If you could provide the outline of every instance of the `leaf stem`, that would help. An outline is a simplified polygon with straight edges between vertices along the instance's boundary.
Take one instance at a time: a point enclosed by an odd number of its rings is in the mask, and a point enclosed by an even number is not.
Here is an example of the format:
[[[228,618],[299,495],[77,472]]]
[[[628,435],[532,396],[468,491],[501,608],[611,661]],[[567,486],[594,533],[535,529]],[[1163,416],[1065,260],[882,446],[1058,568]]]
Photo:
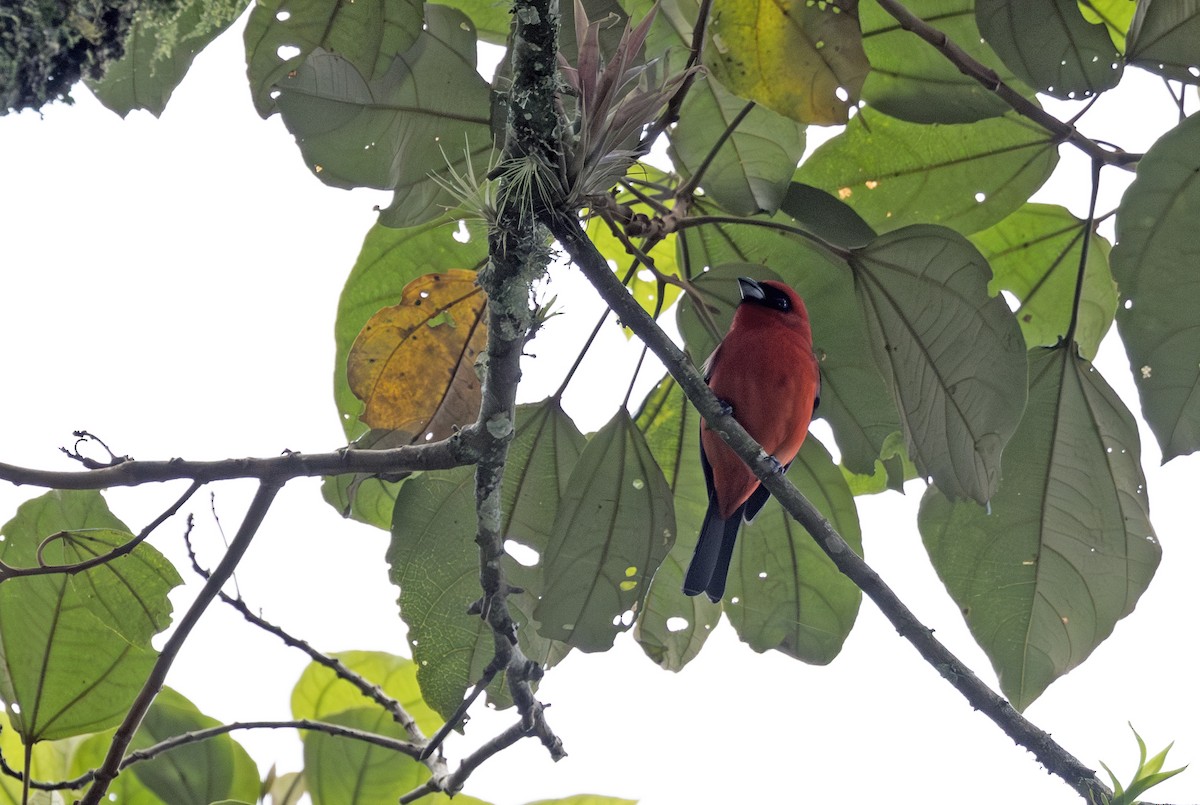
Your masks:
[[[1091,188],[1088,213],[1084,228],[1084,238],[1082,243],[1076,280],[1070,321],[1065,338],[1068,344],[1074,344],[1078,322],[1090,245],[1096,218],[1096,209],[1101,171],[1104,166],[1104,162],[1098,159],[1092,159]]]

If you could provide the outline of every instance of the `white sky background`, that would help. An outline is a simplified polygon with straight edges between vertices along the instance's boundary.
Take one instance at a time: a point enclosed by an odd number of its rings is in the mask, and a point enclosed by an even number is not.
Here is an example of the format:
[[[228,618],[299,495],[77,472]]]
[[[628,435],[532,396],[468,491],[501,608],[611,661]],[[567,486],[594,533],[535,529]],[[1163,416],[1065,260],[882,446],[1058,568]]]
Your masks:
[[[140,112],[123,122],[79,88],[77,105],[0,118],[0,375],[6,379],[0,427],[0,461],[51,469],[75,468],[58,450],[81,427],[100,435],[119,453],[142,459],[205,459],[333,449],[343,442],[331,393],[333,325],[338,295],[384,194],[330,190],[309,174],[281,121],[257,118],[245,83],[240,24],[201,54],[160,121]],[[754,654],[723,621],[697,660],[678,675],[660,671],[625,634],[606,655],[574,654],[547,675],[539,694],[570,756],[556,765],[533,739],[489,761],[472,778],[465,792],[501,805],[587,792],[624,796],[648,803],[792,802],[1077,803],[1079,798],[964,702],[864,600],[856,628],[831,667],[809,667],[777,653]],[[1026,714],[1087,764],[1103,759],[1127,781],[1137,755],[1129,720],[1155,751],[1176,740],[1167,768],[1200,761],[1200,725],[1194,651],[1199,609],[1194,501],[1200,461],[1190,456],[1162,468],[1151,434],[1143,428],[1143,459],[1164,564],[1138,607],[1084,665],[1053,685]],[[324,650],[408,651],[384,561],[386,534],[341,518],[320,499],[316,478],[286,486],[236,576],[250,607]],[[290,690],[307,659],[214,603],[173,668],[168,682],[220,720],[288,719]],[[926,559],[914,521],[922,486],[911,483],[908,493],[858,499],[867,558],[927,625],[986,680],[995,679]],[[532,344],[522,400],[535,400],[552,390],[602,308],[576,271],[558,268],[550,279],[563,311]],[[1085,118],[1084,131],[1139,151],[1175,122],[1162,82],[1135,71]],[[619,405],[638,352],[612,325],[570,387],[565,403],[581,428],[595,431]],[[254,485],[238,482],[207,487],[192,502],[203,560],[215,566],[222,547],[207,505],[210,488],[225,530],[232,537]],[[182,484],[105,493],[115,513],[137,531],[182,492]],[[300,743],[293,733],[238,733],[265,771],[274,760],[286,771],[300,766]],[[1063,148],[1074,171],[1037,196],[1085,214],[1087,164]],[[1110,337],[1097,364],[1133,410],[1137,401],[1120,344]],[[515,717],[480,713],[448,747],[453,762]],[[1151,792],[1152,801],[1194,802],[1200,799],[1200,765]],[[162,526],[153,542],[184,570],[181,515]],[[0,487],[0,523],[40,489]],[[1127,179],[1107,169],[1099,209],[1112,209]],[[200,586],[188,573],[189,586],[172,596],[179,614]],[[644,370],[643,388],[662,374]]]

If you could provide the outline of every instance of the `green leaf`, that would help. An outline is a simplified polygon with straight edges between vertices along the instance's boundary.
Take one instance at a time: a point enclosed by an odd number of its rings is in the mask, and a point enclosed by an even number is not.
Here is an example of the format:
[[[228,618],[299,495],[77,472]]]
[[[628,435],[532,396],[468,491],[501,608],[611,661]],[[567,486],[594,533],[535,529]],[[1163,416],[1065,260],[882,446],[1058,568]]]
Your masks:
[[[941,489],[953,497],[970,497],[983,504],[997,492],[1001,452],[1020,420],[1025,401],[1026,356],[1018,325],[1002,299],[986,294],[990,271],[985,260],[965,238],[945,228],[917,225],[886,234],[864,248],[854,250],[850,262],[855,274],[855,287],[871,333],[870,344],[879,367],[889,385],[900,413],[909,454],[923,475],[931,476]]]
[[[0,587],[0,696],[8,705],[13,727],[28,742],[64,738],[105,729],[118,723],[141,688],[156,656],[149,639],[169,624],[171,606],[166,594],[182,581],[169,562],[145,542],[128,555],[75,575],[53,574],[9,578]],[[50,565],[74,564],[106,553],[134,538],[95,491],[52,491],[21,505],[16,516],[0,530],[0,560],[14,567],[36,566],[38,547],[46,540],[41,557]]]
[[[707,505],[707,493],[699,458],[699,437],[700,417],[673,379],[668,374],[646,398],[635,420],[672,490],[677,528],[676,542],[654,576],[634,628],[634,637],[648,657],[666,670],[679,671],[698,654],[721,615],[721,605],[712,603],[706,596],[686,596],[681,594],[684,576],[696,544]]]
[[[703,165],[707,164],[700,186],[722,208],[735,215],[772,214],[778,209],[805,148],[805,126],[762,106],[754,106],[713,154],[718,141],[747,105],[747,101],[732,94],[721,85],[700,76],[690,89],[681,108],[679,122],[670,132],[670,158],[683,178],[690,178]]]
[[[841,260],[831,264],[831,258],[798,238],[750,225],[704,226],[684,233],[692,259],[715,267],[693,283],[713,313],[720,334],[726,332],[738,299],[737,275],[782,279],[801,292],[809,312],[822,378],[821,403],[816,415],[829,421],[847,467],[856,472],[870,472],[888,436],[901,428],[895,405],[872,356],[866,339],[867,327],[855,296],[853,277]],[[678,308],[679,328],[693,357],[707,356],[717,341],[700,325],[690,299],[685,299]],[[751,260],[775,267],[778,273],[762,266],[732,263],[721,265],[731,260]]]
[[[896,118],[917,123],[968,123],[1005,114],[1011,108],[993,92],[959,70],[941,53],[915,34],[906,30],[876,2],[859,4],[864,49],[872,68],[863,87],[863,97],[872,108]],[[904,7],[934,26],[974,59],[997,70],[998,76],[1011,85],[1015,79],[982,38],[975,21],[975,0],[909,0]]]
[[[1069,330],[1086,226],[1086,222],[1076,218],[1061,206],[1029,203],[995,226],[971,236],[971,240],[990,263],[993,275],[988,291],[994,295],[1004,289],[1014,294],[1021,304],[1015,312],[1028,346],[1053,346]],[[1088,253],[1075,340],[1085,358],[1092,359],[1112,323],[1117,308],[1117,289],[1108,265],[1109,243],[1093,232]]]
[[[1137,4],[1126,0],[1079,0],[1079,6],[1085,20],[1105,25],[1110,37],[1119,51],[1124,52],[1126,47],[1126,39]]]
[[[541,635],[589,652],[609,649],[617,633],[629,628],[645,596],[651,579],[675,541],[675,520],[670,487],[627,411],[623,407],[587,444],[573,470],[555,519],[552,538],[544,555],[542,598],[534,611]]]
[[[1111,255],[1113,272],[1125,301],[1117,312],[1117,325],[1128,355],[1141,400],[1143,414],[1162,450],[1163,461],[1195,451],[1200,445],[1200,343],[1196,336],[1196,310],[1200,309],[1200,285],[1196,281],[1195,267],[1200,259],[1200,242],[1196,237],[1196,223],[1200,214],[1200,116],[1191,116],[1161,138],[1140,161],[1135,180],[1126,191],[1117,212],[1116,229],[1117,243]]]
[[[46,741],[32,746],[32,779],[43,780],[56,780],[77,776],[69,772],[68,759],[74,755],[75,748],[71,743]],[[0,707],[0,754],[11,767],[24,772],[24,749],[19,735],[14,729],[4,709]],[[22,782],[5,774],[0,774],[0,805],[22,805]],[[40,792],[34,791],[31,796],[30,805],[57,805],[48,796],[44,799],[38,798]],[[146,805],[159,805],[157,802]]]
[[[870,67],[863,52],[856,15],[835,0],[819,3],[802,0],[715,0],[712,6],[703,61],[717,80],[733,93],[755,101],[780,114],[803,123],[837,124],[846,122],[849,108],[857,103],[860,89]]]
[[[851,248],[866,245],[878,235],[851,207],[823,190],[792,180],[780,205],[780,212],[791,218],[793,223],[808,232],[826,241],[845,248]]]
[[[1013,113],[973,123],[954,125],[924,125],[904,122],[864,108],[850,122],[843,133],[823,144],[801,165],[795,179],[831,193],[847,203],[874,228],[884,231],[915,223],[940,223],[966,235],[993,225],[1024,204],[1051,174],[1058,160],[1056,140],[1043,129]]]
[[[494,656],[494,633],[480,617],[466,612],[470,604],[480,598],[474,471],[470,466],[426,473],[407,481],[398,494],[388,555],[391,580],[400,587],[400,613],[408,627],[408,636],[425,701],[446,719],[459,707],[467,690],[479,681]],[[583,439],[554,399],[518,409],[518,429],[510,449],[502,497],[505,515],[504,534],[541,555],[551,537],[551,529],[566,480],[582,448]],[[509,582],[526,590],[508,598],[511,613],[520,626],[518,638],[524,654],[540,665],[551,665],[566,655],[566,647],[541,638],[527,627],[540,587],[538,563],[527,568],[511,560],[503,564]],[[490,701],[504,708],[511,704],[502,673],[487,690]]]
[[[922,502],[918,523],[931,561],[998,674],[1001,689],[1019,711],[1030,705],[1050,683],[1084,661],[1111,632],[1116,622],[1131,612],[1158,565],[1161,551],[1150,524],[1136,423],[1126,407],[1090,364],[1063,346],[1031,352],[1029,402],[1023,420],[1005,452],[1003,482],[988,511],[968,502],[953,503],[932,487]]]
[[[77,777],[89,771],[97,768],[103,763],[112,740],[115,730],[109,730],[85,738],[77,744],[71,755],[69,772],[66,777]],[[126,773],[122,773],[108,785],[107,796],[115,797],[114,801],[123,805],[169,805],[149,789],[133,772],[133,767]]]
[[[430,5],[426,14],[427,29],[421,32],[414,44],[372,77],[365,73],[348,57],[319,48],[272,85],[279,93],[275,102],[289,131],[295,136],[307,165],[324,183],[341,188],[368,187],[396,191],[393,203],[381,213],[381,222],[394,227],[414,226],[432,220],[456,204],[448,192],[431,175],[449,168],[465,173],[468,158],[481,168],[493,145],[490,123],[490,88],[475,70],[475,36],[465,16],[455,10]]]
[[[540,800],[527,805],[637,805],[637,800],[629,800],[606,796],[590,794],[583,794],[570,797]]]
[[[492,45],[505,46],[507,43],[513,19],[513,10],[511,5],[506,3],[498,3],[493,0],[447,0],[441,4],[456,8],[468,16],[474,25],[480,39]]]
[[[356,446],[380,449],[400,445],[384,433],[368,433],[368,427],[358,420],[363,405],[350,389],[347,379],[347,360],[350,349],[362,328],[376,311],[398,302],[404,287],[411,281],[428,273],[442,273],[453,268],[477,268],[486,259],[487,247],[483,232],[446,217],[407,229],[393,229],[377,223],[368,231],[355,264],[346,281],[339,299],[334,331],[335,349],[333,386],[335,403],[348,441],[361,440]],[[367,476],[343,476],[325,479],[322,489],[324,499],[345,515],[383,529],[390,529],[398,484]]]
[[[827,664],[837,656],[854,623],[861,599],[861,590],[838,570],[808,533],[772,497],[754,521],[742,526],[730,569],[727,613],[740,638],[759,653],[774,648],[796,659],[813,664]],[[861,532],[854,500],[840,470],[820,442],[811,438],[805,441],[787,476],[826,517],[857,554],[862,554]]]
[[[330,655],[354,672],[380,687],[388,696],[400,703],[426,735],[432,735],[443,722],[423,698],[417,680],[417,667],[413,660],[381,652],[347,651]],[[372,707],[379,712],[384,712],[352,684],[336,676],[334,672],[323,665],[313,662],[306,667],[292,691],[291,708],[294,719],[328,720],[331,716],[344,711]]]
[[[1039,91],[1061,99],[1084,99],[1113,87],[1119,82],[1123,69],[1121,58],[1104,25],[1089,22],[1082,13],[1077,0],[976,0],[976,18],[982,35],[1013,72]]]
[[[130,771],[151,791],[170,805],[206,805],[217,800],[232,799],[257,802],[260,784],[257,767],[247,752],[226,733],[203,741],[183,745],[131,767]],[[194,704],[171,688],[162,688],[138,729],[131,748],[139,750],[173,737],[219,725],[219,721],[202,714]]]
[[[139,7],[127,39],[123,57],[107,65],[103,78],[98,81],[86,80],[87,84],[103,105],[124,117],[133,109],[146,109],[157,117],[161,115],[170,97],[189,69],[196,55],[235,21],[246,7],[248,0],[225,0],[216,3],[205,0],[189,0],[179,4],[146,4]]]
[[[1143,0],[1137,4],[1137,10],[1129,29],[1127,58],[1131,63],[1169,78],[1193,84],[1200,83],[1200,0]]]
[[[341,55],[367,80],[379,78],[391,66],[393,58],[410,48],[421,33],[424,17],[422,0],[357,0],[353,4],[335,0],[264,0],[255,3],[244,33],[248,77],[257,111],[264,119],[279,110],[273,93],[276,86],[285,82],[292,71],[299,70],[309,56],[319,49]],[[296,51],[285,59],[288,48]]]
[[[428,769],[416,759],[388,748],[322,732],[310,731],[304,734],[304,765],[308,791],[314,805],[371,805],[394,802],[430,777]],[[401,726],[384,711],[376,707],[358,707],[324,716],[323,720],[334,724],[403,740],[408,738]]]
[[[841,468],[849,489],[854,496],[882,493],[889,490],[904,493],[903,483],[921,477],[916,467],[908,457],[903,436],[900,432],[893,432],[884,442],[883,448],[870,473],[855,473],[843,462]]]

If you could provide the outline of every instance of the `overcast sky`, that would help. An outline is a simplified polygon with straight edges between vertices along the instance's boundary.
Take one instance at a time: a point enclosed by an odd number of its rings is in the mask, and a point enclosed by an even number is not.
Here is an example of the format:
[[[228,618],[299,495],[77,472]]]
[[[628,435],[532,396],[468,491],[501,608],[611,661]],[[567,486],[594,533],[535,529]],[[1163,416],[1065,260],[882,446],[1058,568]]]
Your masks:
[[[78,104],[0,118],[0,230],[4,244],[0,317],[0,374],[6,381],[0,429],[0,461],[54,469],[73,467],[56,449],[84,427],[136,459],[215,458],[333,449],[343,439],[330,393],[337,296],[384,194],[327,189],[310,175],[279,119],[259,120],[246,87],[239,25],[201,55],[160,121],[140,112],[123,121],[77,89]],[[856,628],[833,665],[815,669],[774,653],[755,655],[723,622],[698,659],[679,675],[660,671],[626,635],[605,655],[574,654],[547,675],[539,694],[570,756],[556,765],[533,740],[492,760],[472,778],[466,792],[501,805],[584,792],[618,795],[649,803],[788,802],[1077,803],[1078,797],[971,708],[864,601]],[[1137,755],[1129,720],[1155,751],[1175,739],[1168,768],[1200,760],[1200,727],[1193,640],[1200,629],[1194,501],[1200,463],[1191,456],[1160,469],[1158,450],[1143,426],[1143,458],[1164,564],[1137,609],[1081,668],[1054,684],[1026,714],[1087,764],[1102,759],[1127,779]],[[315,479],[285,488],[236,577],[251,607],[323,649],[408,652],[384,562],[385,534],[340,518],[320,500]],[[218,720],[288,718],[288,697],[306,659],[214,604],[172,671],[169,682]],[[867,558],[928,626],[992,685],[995,678],[926,560],[914,522],[921,486],[913,483],[908,494],[859,499]],[[523,400],[535,400],[551,390],[601,309],[575,271],[559,268],[549,281],[566,315],[554,318],[532,346]],[[1105,97],[1085,120],[1085,131],[1139,151],[1173,123],[1162,82],[1131,71],[1119,96]],[[595,430],[618,406],[638,352],[613,325],[565,398],[582,429]],[[136,531],[168,505],[183,487],[155,486],[107,493],[111,507]],[[292,734],[238,734],[265,771],[273,761],[286,771],[300,765],[300,742]],[[1087,165],[1063,149],[1070,171],[1038,196],[1085,214]],[[1132,409],[1138,409],[1122,348],[1110,337],[1096,363]],[[211,487],[222,526],[232,536],[254,484],[230,483]],[[221,545],[204,490],[191,505],[205,562],[216,565]],[[514,718],[480,713],[449,747],[452,761]],[[1200,772],[1190,771],[1153,791],[1154,801],[1194,802],[1200,798]],[[162,527],[154,543],[183,569],[182,516]],[[38,490],[2,487],[0,521]],[[1099,208],[1112,209],[1126,180],[1110,169]],[[193,580],[172,598],[182,612],[199,586]]]

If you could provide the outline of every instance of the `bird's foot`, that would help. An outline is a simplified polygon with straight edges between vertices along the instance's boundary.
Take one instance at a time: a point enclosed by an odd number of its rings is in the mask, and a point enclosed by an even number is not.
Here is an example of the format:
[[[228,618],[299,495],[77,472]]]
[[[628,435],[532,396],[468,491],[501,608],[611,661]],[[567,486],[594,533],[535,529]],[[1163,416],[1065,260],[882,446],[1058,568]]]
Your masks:
[[[718,398],[718,402],[721,408],[721,415],[726,416],[732,415],[734,411],[733,406],[726,401],[722,399]]]
[[[771,470],[773,474],[784,474],[786,471],[786,467],[780,463],[776,457],[768,454],[767,459],[771,465]]]

